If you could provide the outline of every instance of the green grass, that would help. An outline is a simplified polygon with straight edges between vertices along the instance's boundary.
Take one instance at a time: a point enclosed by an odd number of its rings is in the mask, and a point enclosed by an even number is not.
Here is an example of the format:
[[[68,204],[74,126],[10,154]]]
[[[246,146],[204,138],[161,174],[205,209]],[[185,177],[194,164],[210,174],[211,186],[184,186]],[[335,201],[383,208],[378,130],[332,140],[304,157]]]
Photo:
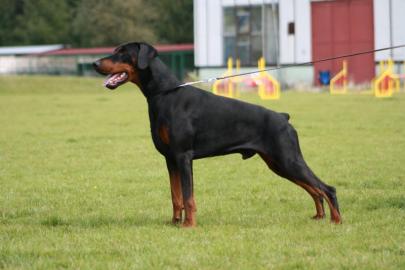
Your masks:
[[[0,77],[0,269],[52,269],[59,268],[82,269],[339,269],[405,269],[405,94],[399,94],[389,99],[379,99],[366,95],[331,96],[324,94],[285,92],[280,101],[262,101],[253,95],[246,95],[242,99],[291,114],[291,121],[298,130],[303,151],[308,163],[323,180],[337,188],[343,220],[343,225],[333,225],[328,220],[314,221],[309,218],[315,213],[313,201],[304,190],[276,176],[257,157],[244,161],[238,154],[196,161],[194,167],[198,228],[190,230],[180,229],[169,224],[171,213],[169,182],[164,160],[153,147],[150,137],[146,103],[139,90],[129,84],[113,92],[103,90],[101,79],[54,77]]]

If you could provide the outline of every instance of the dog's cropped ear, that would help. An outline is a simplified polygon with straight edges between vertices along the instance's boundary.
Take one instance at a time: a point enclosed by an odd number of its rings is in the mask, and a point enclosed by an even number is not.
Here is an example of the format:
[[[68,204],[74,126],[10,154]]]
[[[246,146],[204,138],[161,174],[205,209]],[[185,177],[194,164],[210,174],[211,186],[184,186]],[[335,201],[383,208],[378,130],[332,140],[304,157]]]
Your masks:
[[[156,49],[148,44],[142,43],[140,43],[140,48],[138,54],[137,65],[139,69],[146,69],[149,65],[152,59],[156,57],[158,54]]]

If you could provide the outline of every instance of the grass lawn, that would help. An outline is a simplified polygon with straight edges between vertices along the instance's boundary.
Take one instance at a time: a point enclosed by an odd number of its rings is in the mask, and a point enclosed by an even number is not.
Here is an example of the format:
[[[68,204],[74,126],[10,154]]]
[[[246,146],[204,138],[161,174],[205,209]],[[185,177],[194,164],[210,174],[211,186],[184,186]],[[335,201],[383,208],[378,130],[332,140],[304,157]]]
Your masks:
[[[286,92],[279,101],[262,101],[253,95],[246,95],[242,99],[291,114],[291,121],[298,131],[303,152],[308,163],[320,178],[337,188],[343,220],[343,225],[332,225],[328,219],[313,222],[310,218],[315,212],[312,199],[304,190],[272,173],[258,157],[244,161],[237,155],[198,160],[194,164],[194,172],[198,225],[196,229],[186,230],[170,225],[172,211],[168,175],[163,157],[155,150],[151,140],[145,99],[135,87],[126,85],[114,91],[103,90],[101,78],[37,77],[0,77],[0,268],[17,269],[270,269],[405,269],[405,94],[398,94],[388,99],[377,99],[368,95],[332,96],[325,94]]]

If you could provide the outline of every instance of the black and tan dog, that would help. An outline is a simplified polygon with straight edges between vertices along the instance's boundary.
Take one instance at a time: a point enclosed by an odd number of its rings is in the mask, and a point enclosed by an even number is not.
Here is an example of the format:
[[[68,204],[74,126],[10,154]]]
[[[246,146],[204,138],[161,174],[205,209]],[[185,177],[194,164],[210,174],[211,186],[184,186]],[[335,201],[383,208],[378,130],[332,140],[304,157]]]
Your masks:
[[[272,171],[305,189],[311,196],[315,202],[316,212],[315,219],[324,218],[323,198],[328,202],[332,222],[340,224],[341,220],[335,188],[324,183],[313,173],[304,160],[300,148],[296,131],[288,122],[289,118],[288,114],[275,112],[261,107],[236,100],[218,96],[191,86],[178,87],[181,83],[169,70],[158,57],[156,49],[145,43],[128,43],[118,47],[111,56],[100,59],[94,63],[94,68],[100,73],[108,76],[105,82],[105,86],[110,89],[114,89],[127,82],[135,83],[140,89],[148,102],[149,115],[152,137],[156,149],[165,157],[170,177],[171,191],[173,207],[173,223],[178,223],[182,221],[182,211],[185,210],[185,217],[182,226],[191,227],[196,225],[196,207],[193,190],[193,175],[192,166],[193,160],[208,157],[236,153],[240,153],[245,160],[258,153]]]

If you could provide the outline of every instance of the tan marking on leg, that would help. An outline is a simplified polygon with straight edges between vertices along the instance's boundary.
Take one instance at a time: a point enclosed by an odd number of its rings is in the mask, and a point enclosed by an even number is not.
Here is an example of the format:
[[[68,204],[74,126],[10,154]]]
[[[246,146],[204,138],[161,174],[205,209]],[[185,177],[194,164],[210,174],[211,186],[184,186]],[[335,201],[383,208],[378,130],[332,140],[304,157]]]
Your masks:
[[[185,215],[185,219],[182,225],[182,227],[188,228],[189,227],[195,227],[196,225],[196,206],[194,198],[194,194],[191,195],[189,199],[184,201]]]
[[[315,219],[321,219],[325,217],[324,209],[320,199],[321,194],[320,194],[312,187],[302,182],[297,181],[295,183],[303,188],[310,194],[313,199],[315,203],[316,211],[317,212],[315,216],[312,217]]]
[[[172,222],[173,224],[177,224],[181,222],[182,220],[183,201],[182,192],[181,186],[180,175],[178,172],[174,172],[170,174],[170,177],[171,193],[173,208],[173,215]]]
[[[334,223],[338,224],[342,223],[341,217],[339,213],[335,207],[334,207],[329,198],[323,191],[317,188],[314,188],[324,197],[328,204],[330,209],[331,219]]]

